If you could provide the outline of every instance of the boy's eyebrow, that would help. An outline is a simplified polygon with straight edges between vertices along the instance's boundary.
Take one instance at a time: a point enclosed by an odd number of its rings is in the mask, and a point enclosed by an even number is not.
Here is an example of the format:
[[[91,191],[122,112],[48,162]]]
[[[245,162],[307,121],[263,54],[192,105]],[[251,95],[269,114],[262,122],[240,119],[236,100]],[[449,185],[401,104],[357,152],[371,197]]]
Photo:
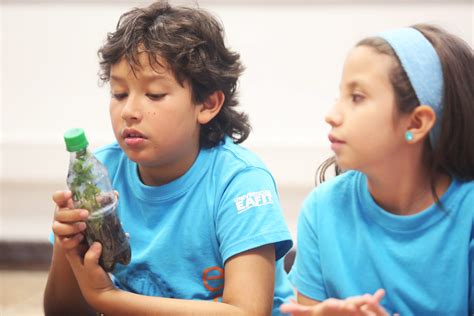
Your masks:
[[[158,74],[140,74],[140,79],[145,81],[148,82],[149,82],[157,80],[165,80],[168,78],[164,75]],[[120,76],[115,75],[111,75],[110,78],[110,80],[122,82],[126,81],[126,79]]]
[[[149,82],[151,81],[160,80],[166,80],[167,78],[167,76],[160,74],[155,73],[151,74],[143,74],[141,75],[141,79],[142,79]]]
[[[123,81],[121,82],[125,81],[125,79],[121,77],[115,75],[111,75],[110,78],[111,82],[112,80],[115,81]]]

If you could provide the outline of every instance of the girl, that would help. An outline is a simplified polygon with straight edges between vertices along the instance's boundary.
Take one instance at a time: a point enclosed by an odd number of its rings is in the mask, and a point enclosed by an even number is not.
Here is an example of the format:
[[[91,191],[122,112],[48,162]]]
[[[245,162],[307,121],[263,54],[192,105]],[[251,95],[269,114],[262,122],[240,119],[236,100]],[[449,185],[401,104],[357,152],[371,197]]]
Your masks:
[[[409,28],[396,29],[363,40],[349,53],[344,66],[340,88],[340,97],[326,118],[331,127],[329,138],[338,170],[344,170],[343,174],[317,187],[305,201],[298,223],[298,252],[290,277],[297,290],[298,301],[282,306],[281,311],[295,315],[472,315],[474,311],[474,127],[474,61],[472,48],[455,36],[431,25],[416,25]],[[319,170],[322,180],[331,161],[327,161]]]

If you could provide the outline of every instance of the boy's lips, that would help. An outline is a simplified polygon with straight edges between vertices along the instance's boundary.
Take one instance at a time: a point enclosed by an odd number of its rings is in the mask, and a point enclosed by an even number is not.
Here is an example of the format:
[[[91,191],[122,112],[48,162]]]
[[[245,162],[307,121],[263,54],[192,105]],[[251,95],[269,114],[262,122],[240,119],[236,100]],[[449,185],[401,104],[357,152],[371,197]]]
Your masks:
[[[126,128],[122,130],[121,135],[122,137],[126,139],[129,138],[141,138],[146,139],[147,137],[141,132],[135,129],[131,128]]]
[[[138,146],[145,142],[147,138],[143,133],[135,129],[131,128],[126,128],[122,130],[121,135],[124,140],[125,144],[130,147]]]

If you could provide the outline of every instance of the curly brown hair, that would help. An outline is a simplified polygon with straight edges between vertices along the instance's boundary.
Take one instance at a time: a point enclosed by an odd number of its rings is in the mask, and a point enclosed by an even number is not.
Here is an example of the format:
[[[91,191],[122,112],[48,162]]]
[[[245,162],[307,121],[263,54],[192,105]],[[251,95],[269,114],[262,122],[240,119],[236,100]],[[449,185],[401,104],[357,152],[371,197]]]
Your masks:
[[[236,111],[235,107],[239,105],[237,98],[237,87],[238,79],[244,69],[241,63],[239,54],[231,51],[225,46],[223,27],[211,14],[200,8],[193,8],[172,6],[165,1],[160,1],[143,8],[135,8],[123,14],[118,21],[115,32],[108,33],[105,43],[99,50],[100,68],[99,77],[103,83],[110,81],[110,69],[124,57],[134,72],[140,65],[138,57],[139,52],[147,52],[151,67],[158,65],[169,69],[182,86],[185,80],[191,84],[193,103],[201,103],[216,91],[222,91],[226,97],[219,113],[207,124],[201,125],[200,138],[200,146],[206,148],[213,147],[222,141],[226,135],[232,138],[235,143],[242,143],[248,136],[251,129],[247,114]],[[162,66],[157,57],[167,64]]]

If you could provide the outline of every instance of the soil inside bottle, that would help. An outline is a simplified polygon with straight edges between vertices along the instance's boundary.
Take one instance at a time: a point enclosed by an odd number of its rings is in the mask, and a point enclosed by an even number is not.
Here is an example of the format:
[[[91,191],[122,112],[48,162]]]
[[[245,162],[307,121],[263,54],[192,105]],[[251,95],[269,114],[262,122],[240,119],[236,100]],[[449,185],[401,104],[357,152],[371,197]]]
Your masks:
[[[102,254],[98,263],[108,272],[112,271],[117,262],[125,265],[129,263],[131,258],[131,250],[127,238],[115,213],[115,209],[117,205],[117,201],[114,203],[110,204],[92,213],[89,217],[87,221],[86,237],[89,245],[96,241],[100,242],[102,245]]]

